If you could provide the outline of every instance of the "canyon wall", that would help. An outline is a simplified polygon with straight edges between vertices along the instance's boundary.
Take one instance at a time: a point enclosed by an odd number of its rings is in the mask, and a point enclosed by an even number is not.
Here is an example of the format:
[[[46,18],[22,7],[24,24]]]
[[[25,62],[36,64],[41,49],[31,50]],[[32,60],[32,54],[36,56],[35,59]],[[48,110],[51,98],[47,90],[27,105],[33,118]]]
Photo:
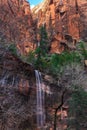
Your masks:
[[[51,52],[54,53],[59,53],[63,51],[65,47],[66,46],[67,46],[71,49],[75,49],[75,45],[78,40],[81,39],[86,41],[87,34],[86,32],[87,24],[86,20],[87,22],[87,1],[85,0],[81,1],[81,0],[48,0],[49,1],[44,0],[43,3],[42,3],[34,8],[33,7],[33,11],[32,9],[34,19],[37,18],[38,20],[37,26],[38,28],[43,25],[46,25],[46,27],[48,34],[50,40],[51,38]]]
[[[34,68],[30,65],[22,61],[16,56],[15,56],[5,48],[4,49],[4,44],[8,45],[8,47],[10,43],[15,43],[20,53],[26,55],[30,51],[35,49],[36,45],[35,45],[41,37],[37,37],[38,31],[41,26],[46,26],[50,47],[51,45],[50,53],[60,53],[67,47],[70,49],[75,49],[75,43],[80,39],[87,41],[87,0],[77,0],[79,1],[71,0],[49,0],[51,1],[46,0],[42,3],[35,7],[31,12],[29,4],[26,0],[0,0],[0,130],[24,130],[28,129],[32,130],[36,130],[37,125],[36,122],[36,81],[34,72]],[[54,121],[54,116],[56,108],[60,105],[62,98],[61,100],[62,93],[65,88],[70,88],[73,83],[79,83],[78,87],[79,86],[87,86],[86,79],[87,79],[87,75],[84,71],[83,72],[84,68],[78,65],[73,65],[73,68],[69,67],[65,68],[63,75],[60,77],[47,75],[42,73],[45,87],[45,98],[46,120],[46,125],[45,123],[47,129],[53,129]],[[59,118],[57,124],[57,128],[59,129],[64,126],[65,127],[61,129],[66,129],[67,127],[66,119],[67,115],[67,111],[63,111],[59,110],[57,114]],[[72,95],[67,90],[64,96],[65,103],[67,103],[67,99]],[[81,130],[83,129],[87,129],[86,125],[83,126],[85,127],[81,126]],[[83,84],[83,80],[81,80],[81,77],[84,77],[85,85]],[[66,104],[64,104],[63,109],[66,109]],[[62,117],[62,112],[66,112],[64,113]],[[83,123],[86,124],[87,120]]]
[[[22,61],[17,57],[13,55],[8,51],[3,55],[4,54],[0,52],[0,57],[1,55],[0,62],[0,130],[28,130],[26,129],[33,130],[38,130],[37,127],[37,112],[36,108],[37,104],[36,98],[37,100],[37,90],[36,83],[35,72],[34,68],[30,65]],[[62,89],[63,86],[59,87],[57,86],[59,85],[54,84],[55,80],[54,82],[55,79],[48,75],[43,75],[44,82],[43,82],[45,95],[45,106],[46,122],[44,125],[46,129],[48,129],[53,128],[54,114],[55,109],[54,108],[58,106],[61,101]],[[58,114],[61,119],[61,114],[59,110],[58,113]],[[66,97],[67,100],[67,91],[65,95]],[[68,115],[64,115],[64,120],[65,118]],[[6,51],[4,48],[3,52]]]
[[[0,29],[1,27],[0,32],[0,41],[6,43],[15,43],[17,46],[20,52],[21,53],[25,54],[31,50],[35,49],[34,48],[34,44],[35,38],[33,22],[32,16],[29,3],[25,0],[0,0]]]
[[[26,1],[28,0],[20,0],[22,1],[16,0],[0,0],[0,29],[1,27],[0,34],[0,41],[6,43],[14,43],[16,44],[18,49],[21,54],[25,54],[25,55],[30,51],[34,50],[38,41],[38,31],[41,26],[46,26],[47,31],[48,35],[50,49],[50,53],[60,53],[65,49],[76,49],[75,44],[81,39],[85,41],[87,41],[87,12],[87,1],[85,0],[59,0],[45,0],[40,4],[36,6],[31,10],[30,8],[30,4]]]

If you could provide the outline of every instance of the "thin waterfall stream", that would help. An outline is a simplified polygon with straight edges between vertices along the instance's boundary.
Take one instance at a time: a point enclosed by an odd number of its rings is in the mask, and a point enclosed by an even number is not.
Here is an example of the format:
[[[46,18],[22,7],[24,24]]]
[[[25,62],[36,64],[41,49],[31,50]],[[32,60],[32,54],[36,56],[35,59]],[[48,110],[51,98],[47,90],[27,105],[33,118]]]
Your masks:
[[[45,122],[45,111],[44,104],[45,96],[45,92],[43,86],[41,72],[40,72],[37,70],[35,70],[36,82],[37,92],[36,90],[37,96],[37,107],[36,105],[37,113],[37,127],[40,128],[44,128]]]

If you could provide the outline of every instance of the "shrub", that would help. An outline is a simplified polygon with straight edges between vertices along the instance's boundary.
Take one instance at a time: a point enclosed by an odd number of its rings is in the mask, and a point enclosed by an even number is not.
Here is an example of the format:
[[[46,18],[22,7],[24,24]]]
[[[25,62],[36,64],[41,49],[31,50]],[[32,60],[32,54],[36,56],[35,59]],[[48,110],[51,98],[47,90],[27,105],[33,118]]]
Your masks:
[[[75,52],[64,52],[59,55],[60,54],[53,54],[51,58],[51,62],[55,65],[53,66],[62,65],[60,66],[74,62],[80,62],[81,61],[81,57],[80,57],[79,53]]]
[[[26,61],[34,65],[36,61],[35,57],[35,53],[36,52],[32,51],[28,53],[30,54],[27,55]]]
[[[86,58],[87,60],[87,46],[84,42],[80,42],[81,53],[85,60]]]
[[[70,115],[68,116],[73,117],[71,121],[69,123],[70,126],[68,127],[72,126],[70,127],[74,126],[75,129],[76,127],[76,130],[82,130],[82,123],[84,127],[84,123],[85,125],[87,121],[87,92],[86,92],[80,87],[75,86],[74,91],[72,95],[69,103],[70,105],[69,109],[69,113]],[[73,120],[73,125],[72,123]]]
[[[40,29],[40,37],[41,37],[39,50],[40,50],[39,54],[40,52],[40,55],[45,56],[48,52],[48,38],[46,30],[46,27],[44,26],[43,25]]]
[[[17,49],[15,44],[11,44],[8,48],[10,52],[14,55],[17,55]]]

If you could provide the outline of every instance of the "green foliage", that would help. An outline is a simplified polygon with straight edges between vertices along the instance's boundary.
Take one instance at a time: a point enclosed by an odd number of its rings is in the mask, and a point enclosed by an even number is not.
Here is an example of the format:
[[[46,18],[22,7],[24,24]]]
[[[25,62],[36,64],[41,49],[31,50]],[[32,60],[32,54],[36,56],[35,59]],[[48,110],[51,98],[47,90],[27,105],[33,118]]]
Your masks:
[[[13,55],[17,55],[17,49],[15,44],[11,44],[8,49],[9,49],[9,50]]]
[[[85,60],[86,58],[87,60],[87,46],[84,42],[80,42],[81,53]]]
[[[29,52],[28,57],[27,55],[26,61],[34,65],[36,61],[35,57],[35,53],[36,52],[33,51]]]
[[[57,75],[59,74],[57,73],[62,73],[64,68],[68,65],[70,65],[74,63],[74,62],[79,63],[80,63],[81,59],[81,55],[80,57],[79,53],[75,52],[64,52],[60,54],[53,54],[50,56],[49,63],[49,70],[52,74]]]
[[[64,52],[59,55],[57,54],[53,54],[52,57],[51,61],[55,66],[60,65],[61,65],[61,66],[65,64],[69,64],[70,63],[71,64],[73,62],[80,62],[81,59],[79,54],[76,52]]]
[[[48,44],[48,38],[46,30],[46,27],[44,26],[43,25],[40,29],[40,38],[41,36],[40,47],[39,48],[41,49],[40,53],[42,56],[46,56],[45,55],[48,51],[48,46],[47,48]]]
[[[41,37],[42,37],[40,46],[33,52],[30,52],[27,57],[26,59],[28,60],[26,61],[34,65],[35,67],[36,68],[47,73],[49,73],[53,75],[58,75],[58,73],[62,73],[64,69],[67,65],[72,65],[74,63],[81,64],[84,56],[85,58],[87,54],[87,52],[84,47],[82,43],[82,45],[80,45],[80,51],[77,51],[79,50],[69,52],[67,51],[60,54],[48,54],[46,50],[42,48],[46,47],[44,48],[46,48],[47,44],[48,43],[44,40],[46,36],[47,39],[47,36],[46,31],[44,27],[42,27],[40,33],[41,33]]]
[[[46,71],[48,68],[48,63],[46,59],[45,58],[47,57],[44,57],[40,56],[42,57],[37,57],[36,64],[35,62],[35,67],[41,70],[42,71]]]
[[[87,92],[85,91],[80,87],[75,86],[74,91],[73,93],[69,104],[70,104],[69,110],[69,114],[71,114],[68,116],[73,117],[74,117],[73,120],[70,121],[69,124],[70,125],[72,126],[73,124],[74,126],[77,130],[80,130],[81,125],[80,127],[81,123],[86,123],[87,121]]]
[[[45,25],[44,27],[43,25],[40,29],[40,30],[41,42],[43,39],[44,43],[45,41],[48,37],[47,34]]]
[[[47,47],[48,41],[47,32],[46,31],[46,27],[44,26],[43,25],[40,29],[40,35],[41,39],[40,42],[40,46],[38,47],[37,48],[33,54],[32,56],[32,53],[29,53],[28,57],[28,61],[34,64],[35,67],[41,70],[46,68],[47,65],[46,62],[45,58],[48,51]]]
[[[37,50],[33,52],[34,51],[29,52],[29,53],[26,59],[27,62],[30,63],[36,68],[42,71],[47,68],[48,64],[47,66],[47,62],[45,58],[46,57],[41,56],[43,55],[39,56],[40,50],[41,52],[40,48],[37,48]]]
[[[45,56],[45,54],[44,49],[43,51],[41,47],[37,47],[39,48],[36,48],[35,53],[39,59],[40,58],[43,56]]]
[[[36,67],[34,68],[41,70],[39,71],[43,71],[47,73],[51,73],[49,74],[54,75],[57,77],[59,73],[62,73],[66,66],[69,65],[69,66],[73,64],[74,63],[81,64],[82,59],[87,57],[87,52],[84,45],[81,43],[80,47],[80,51],[78,51],[64,52],[60,54],[50,54],[50,55],[43,49],[44,47],[46,48],[47,43],[46,43],[44,39],[45,39],[45,37],[47,38],[46,34],[44,32],[44,36],[42,35],[44,31],[41,31],[42,40],[40,46],[41,47],[39,47],[34,51],[36,52],[30,52],[28,56],[27,55],[27,60],[28,62],[33,64]],[[76,130],[81,130],[80,128],[80,124],[83,123],[87,122],[87,92],[86,92],[80,87],[74,86],[73,89],[73,95],[72,93],[70,101],[69,103],[70,105],[69,110],[70,108],[69,113],[69,118],[70,116],[69,124],[69,128],[67,129],[72,129],[72,125]],[[43,30],[43,29],[44,28],[40,29]]]
[[[46,72],[56,75],[54,74],[58,74],[59,71],[61,73],[63,71],[63,67],[64,67],[69,64],[69,65],[73,63],[74,62],[80,63],[81,59],[81,54],[80,56],[78,52],[64,52],[60,54],[54,54],[50,55],[46,54],[43,56],[42,54],[42,50],[39,46],[35,51],[36,52],[30,52],[27,57],[27,62],[31,63],[37,68],[43,71],[47,71]]]

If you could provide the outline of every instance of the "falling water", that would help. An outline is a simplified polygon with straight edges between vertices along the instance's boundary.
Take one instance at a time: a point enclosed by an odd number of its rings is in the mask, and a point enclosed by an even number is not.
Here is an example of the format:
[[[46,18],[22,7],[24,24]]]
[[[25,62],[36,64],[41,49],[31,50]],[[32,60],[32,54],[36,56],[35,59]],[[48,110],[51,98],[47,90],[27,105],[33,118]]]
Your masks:
[[[37,127],[39,128],[43,128],[45,123],[45,115],[44,102],[44,90],[42,82],[41,73],[37,70],[35,70],[36,81],[37,91]]]
[[[8,72],[4,72],[4,73],[1,79],[0,78],[0,82],[1,86],[4,86],[7,78],[8,78],[9,75]]]
[[[4,85],[9,85],[13,86],[15,82],[15,77],[11,75],[8,71],[7,71],[3,72],[3,73],[0,79],[0,84],[3,88]],[[10,79],[10,80],[9,81],[9,79]]]

